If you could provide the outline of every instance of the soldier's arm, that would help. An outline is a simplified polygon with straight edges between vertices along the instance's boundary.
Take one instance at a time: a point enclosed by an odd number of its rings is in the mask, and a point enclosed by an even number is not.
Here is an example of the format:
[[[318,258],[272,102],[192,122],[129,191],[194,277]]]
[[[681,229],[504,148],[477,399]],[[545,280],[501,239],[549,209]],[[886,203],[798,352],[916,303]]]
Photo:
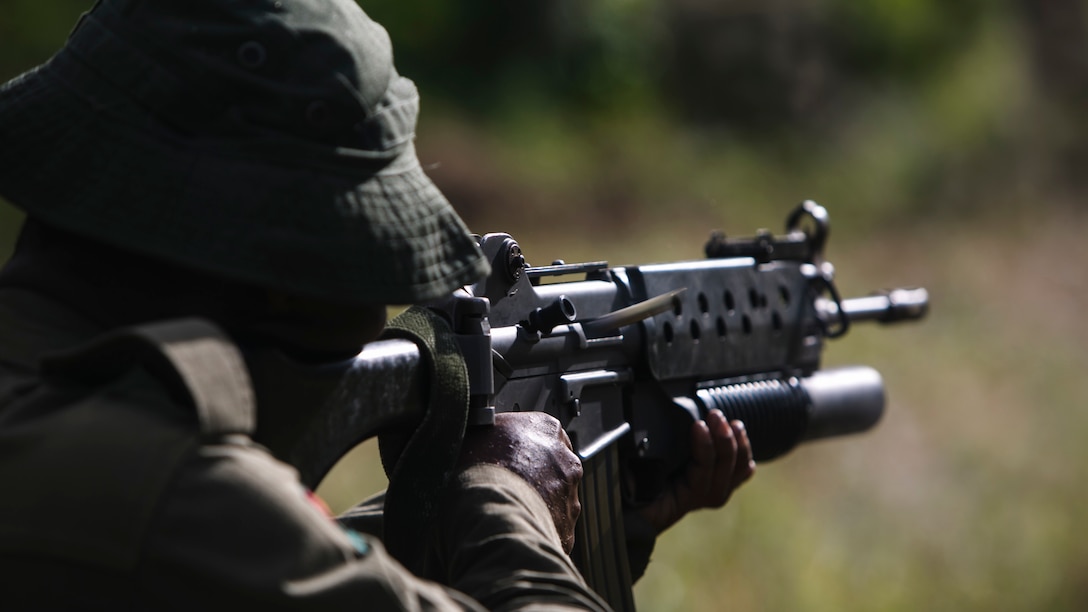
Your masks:
[[[417,578],[395,561],[374,537],[351,533],[326,517],[299,483],[294,470],[278,462],[259,447],[234,444],[205,445],[181,467],[172,488],[162,504],[147,543],[140,578],[147,591],[165,598],[164,606],[194,609],[212,604],[242,603],[272,608],[300,606],[317,609],[451,609],[513,609],[545,602],[572,609],[599,609],[602,605],[584,584],[564,553],[544,501],[529,485],[509,471],[495,466],[472,466],[456,477],[442,515],[440,552],[449,563],[452,588]]]

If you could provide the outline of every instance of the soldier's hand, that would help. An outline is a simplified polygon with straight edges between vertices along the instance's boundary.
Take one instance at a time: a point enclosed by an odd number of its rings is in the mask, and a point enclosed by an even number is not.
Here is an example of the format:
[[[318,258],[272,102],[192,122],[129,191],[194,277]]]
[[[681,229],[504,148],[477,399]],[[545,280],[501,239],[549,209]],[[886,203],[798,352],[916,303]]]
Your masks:
[[[660,534],[690,511],[702,508],[717,508],[725,504],[735,489],[751,478],[755,470],[751,447],[743,424],[739,421],[728,422],[719,410],[711,410],[704,421],[696,421],[693,425],[691,435],[692,457],[686,469],[662,495],[641,510],[642,515]]]
[[[546,413],[537,412],[497,413],[494,427],[474,428],[466,434],[460,462],[462,466],[483,463],[503,466],[522,477],[540,493],[551,513],[565,551],[569,553],[573,547],[575,525],[581,509],[578,497],[578,486],[582,477],[582,463],[572,450],[570,440],[558,421]]]

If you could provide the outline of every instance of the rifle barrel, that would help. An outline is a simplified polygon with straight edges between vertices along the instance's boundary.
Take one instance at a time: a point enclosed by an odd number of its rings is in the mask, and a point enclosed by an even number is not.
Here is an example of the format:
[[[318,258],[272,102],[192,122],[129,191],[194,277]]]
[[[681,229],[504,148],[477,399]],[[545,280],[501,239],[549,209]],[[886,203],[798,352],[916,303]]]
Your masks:
[[[848,317],[851,323],[869,321],[874,321],[885,324],[922,319],[927,315],[929,302],[928,292],[923,288],[899,288],[868,296],[847,299],[842,301],[842,309]],[[839,311],[838,306],[831,300],[820,302],[819,308],[821,316],[828,320],[834,320]]]

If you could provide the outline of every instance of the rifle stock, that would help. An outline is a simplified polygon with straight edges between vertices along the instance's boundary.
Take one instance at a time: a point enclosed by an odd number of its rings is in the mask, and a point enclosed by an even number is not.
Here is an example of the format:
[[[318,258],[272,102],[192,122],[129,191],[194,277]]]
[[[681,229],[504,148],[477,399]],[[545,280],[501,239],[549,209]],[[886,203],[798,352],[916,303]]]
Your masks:
[[[831,265],[822,257],[829,230],[827,210],[807,200],[789,214],[785,236],[761,232],[753,238],[729,239],[716,232],[706,246],[707,260],[616,267],[600,262],[529,267],[517,242],[507,234],[486,234],[479,241],[492,266],[491,276],[432,306],[446,315],[458,337],[469,372],[473,406],[471,422],[485,426],[497,411],[545,411],[561,420],[583,462],[582,508],[574,558],[590,584],[617,609],[634,609],[623,524],[623,510],[654,499],[687,461],[690,424],[716,407],[729,418],[744,420],[757,461],[773,459],[810,440],[866,431],[878,422],[884,409],[884,388],[879,373],[865,365],[822,371],[819,363],[827,339],[843,335],[854,322],[871,321],[890,323],[923,318],[929,305],[925,289],[900,289],[861,298],[842,300],[834,284]],[[313,487],[344,452],[375,433],[419,409],[419,396],[407,388],[418,385],[419,352],[405,340],[370,344],[347,368],[335,400],[324,407],[289,455],[307,484]],[[371,413],[374,406],[399,406],[397,410]]]

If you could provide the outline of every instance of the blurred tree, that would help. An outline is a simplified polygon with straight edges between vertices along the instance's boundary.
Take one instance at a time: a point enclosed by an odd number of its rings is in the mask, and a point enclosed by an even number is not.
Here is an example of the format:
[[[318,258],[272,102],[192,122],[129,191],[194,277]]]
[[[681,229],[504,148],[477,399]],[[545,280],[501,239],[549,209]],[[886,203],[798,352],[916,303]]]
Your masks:
[[[736,146],[761,155],[769,176],[786,172],[798,180],[821,171],[803,160],[823,158],[829,165],[856,158],[880,167],[866,174],[892,182],[872,191],[910,193],[898,180],[926,186],[923,198],[962,201],[971,181],[989,184],[989,175],[1014,175],[994,167],[1032,161],[1045,172],[1065,166],[1055,184],[1075,183],[1088,159],[1088,123],[1081,110],[1088,101],[1088,25],[1082,0],[669,0],[524,0],[515,4],[476,0],[359,0],[360,5],[391,32],[399,69],[419,83],[426,107],[420,153],[443,164],[434,177],[467,207],[477,202],[482,214],[494,215],[495,202],[518,200],[513,184],[540,195],[541,202],[568,201],[579,211],[588,197],[611,215],[637,207],[634,196],[653,192],[653,177],[674,172],[655,197],[698,183],[684,175],[691,160],[709,160],[733,146],[732,163],[744,164]],[[4,0],[0,16],[0,78],[9,78],[50,57],[91,0]],[[1027,31],[1040,95],[1022,115],[1007,109],[1034,95],[1015,78],[1028,69],[1016,63],[1023,33]],[[1025,29],[992,33],[1011,8],[1018,7]],[[1041,118],[1036,133],[1007,127],[1032,112]],[[962,169],[971,167],[980,179],[954,181],[956,189],[947,189],[947,175],[966,176]],[[1004,44],[1003,32],[1010,34],[1005,55],[986,50],[984,39]],[[763,194],[771,183],[752,181],[749,190]],[[515,151],[521,165],[500,163]],[[724,187],[716,182],[700,192],[720,192]],[[722,130],[743,139],[719,139]],[[677,198],[704,201],[688,193]],[[990,110],[979,113],[980,99]],[[948,198],[929,197],[947,190]]]
[[[777,0],[771,3],[754,0],[664,0],[671,37],[671,51],[662,90],[685,121],[726,124],[748,133],[765,137],[769,129],[817,126],[832,107],[840,106],[856,84],[872,81],[913,81],[938,73],[973,41],[972,35],[992,6],[981,0]]]
[[[527,0],[516,3],[497,3],[486,0],[467,0],[454,4],[433,0],[406,3],[395,0],[365,0],[359,4],[389,30],[395,45],[399,70],[418,81],[427,94],[441,98],[483,119],[506,104],[539,103],[580,111],[605,108],[619,99],[642,96],[649,84],[647,76],[655,70],[655,0]]]
[[[1039,129],[1047,132],[1045,139],[1057,147],[1056,178],[1063,183],[1068,183],[1080,190],[1088,188],[1088,178],[1083,171],[1088,161],[1088,120],[1083,112],[1088,102],[1088,13],[1082,0],[1018,0],[1018,5],[1024,17],[1032,58],[1033,76],[1044,98],[1042,106],[1043,115],[1038,122]]]
[[[360,5],[391,32],[400,70],[417,81],[427,98],[439,99],[482,120],[523,105],[576,116],[611,111],[617,108],[655,108],[659,98],[686,122],[722,124],[760,135],[775,127],[819,124],[827,108],[838,107],[853,81],[918,79],[938,71],[971,41],[971,33],[993,4],[980,0],[536,0],[508,3],[474,0],[451,3],[438,0],[361,0]],[[77,14],[91,5],[91,0],[7,0],[0,21],[0,76],[9,77],[47,57],[60,45]],[[1026,5],[1038,5],[1041,24],[1064,1],[1018,0]]]
[[[827,25],[826,34],[836,62],[846,70],[857,75],[869,78],[913,79],[933,74],[973,41],[973,35],[987,13],[1000,9],[999,4],[985,0],[827,0],[825,19]]]
[[[668,30],[671,34],[668,67],[664,74],[662,89],[671,107],[687,122],[728,124],[742,131],[766,135],[766,131],[787,121],[809,115],[829,90],[834,71],[829,62],[826,43],[820,29],[818,12],[796,1],[761,2],[754,0],[715,1],[711,0],[674,0],[666,3]]]

